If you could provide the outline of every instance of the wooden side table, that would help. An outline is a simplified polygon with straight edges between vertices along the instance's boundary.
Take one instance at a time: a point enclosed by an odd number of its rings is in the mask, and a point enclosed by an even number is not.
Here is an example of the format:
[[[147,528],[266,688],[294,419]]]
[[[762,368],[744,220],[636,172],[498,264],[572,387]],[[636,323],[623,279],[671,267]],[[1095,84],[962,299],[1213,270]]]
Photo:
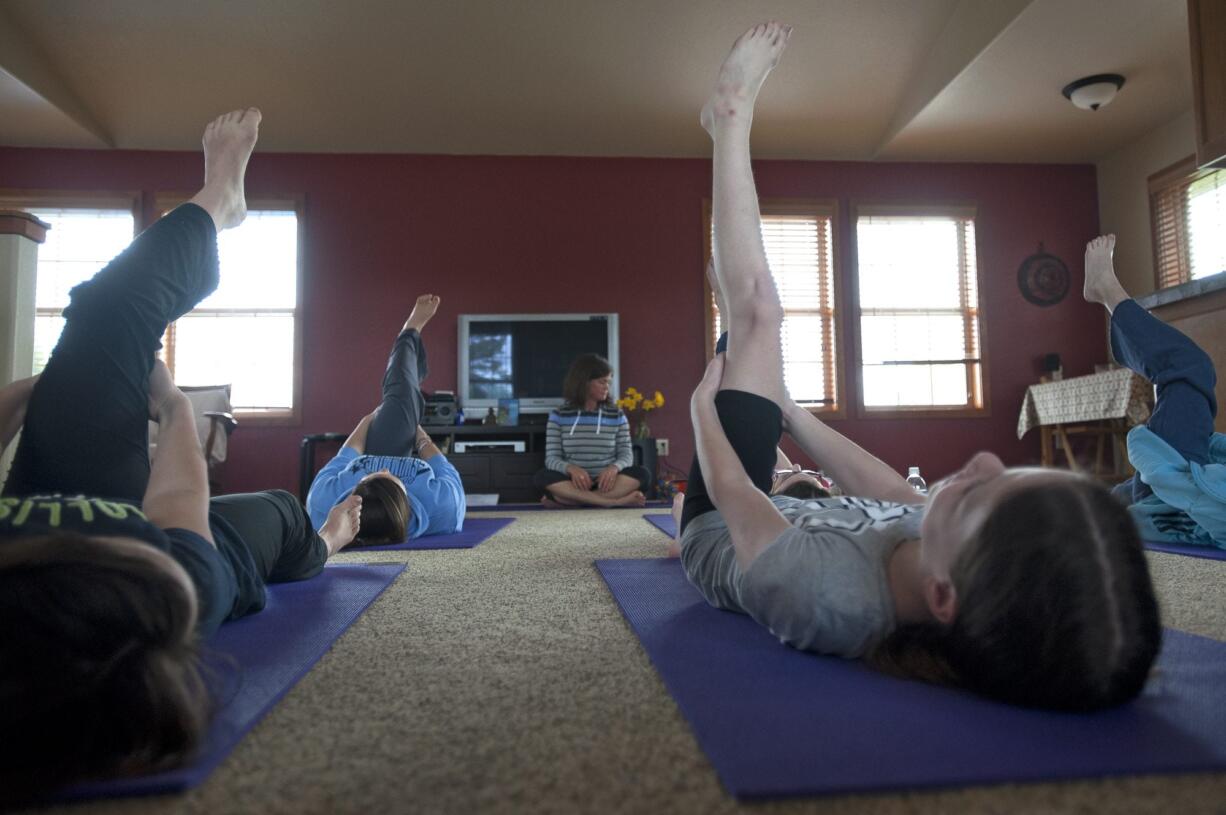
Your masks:
[[[1071,470],[1080,472],[1084,469],[1073,452],[1073,438],[1086,438],[1094,442],[1094,466],[1091,474],[1113,482],[1127,478],[1133,471],[1127,459],[1126,436],[1131,427],[1147,420],[1152,409],[1153,389],[1147,380],[1126,368],[1112,371],[1030,386],[1024,397],[1018,424],[1018,438],[1036,426],[1040,429],[1042,466],[1057,466],[1056,442],[1063,449],[1065,461]],[[1114,454],[1111,468],[1106,470],[1104,461],[1108,439]],[[1121,469],[1115,468],[1116,461],[1121,462]]]

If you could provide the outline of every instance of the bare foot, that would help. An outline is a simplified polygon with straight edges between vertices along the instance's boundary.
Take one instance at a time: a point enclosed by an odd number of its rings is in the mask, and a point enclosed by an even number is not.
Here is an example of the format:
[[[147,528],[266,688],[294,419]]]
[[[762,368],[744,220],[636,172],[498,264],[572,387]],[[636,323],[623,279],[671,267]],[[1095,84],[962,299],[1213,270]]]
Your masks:
[[[246,217],[244,178],[248,161],[258,138],[258,128],[263,115],[256,107],[223,114],[207,125],[202,139],[205,159],[205,179],[203,188],[190,200],[210,213],[218,231],[238,226]]]
[[[1112,312],[1119,303],[1128,298],[1114,271],[1112,258],[1116,237],[1112,234],[1095,238],[1087,244],[1085,255],[1085,279],[1083,295],[1088,302],[1100,303]]]
[[[700,123],[712,136],[717,125],[727,122],[741,122],[747,128],[751,121],[754,102],[765,79],[778,62],[792,31],[792,27],[773,21],[753,27],[736,41],[721,67],[715,87],[700,115]]]
[[[547,495],[541,497],[540,503],[547,509],[560,509],[565,508],[569,505],[560,502]]]
[[[354,540],[359,530],[362,500],[360,496],[352,495],[332,508],[319,532],[320,537],[325,541],[329,551],[329,556],[335,555]]]
[[[671,512],[672,517],[674,522],[674,526],[677,531],[673,538],[679,539],[680,531],[681,519],[685,497],[684,493],[678,492],[674,497]]]
[[[631,507],[636,506],[641,507],[645,505],[645,496],[643,492],[637,490],[617,499],[611,499],[609,505],[620,507]]]
[[[403,330],[416,329],[419,333],[434,315],[441,301],[440,296],[429,294],[425,294],[418,297],[410,315],[404,325]]]

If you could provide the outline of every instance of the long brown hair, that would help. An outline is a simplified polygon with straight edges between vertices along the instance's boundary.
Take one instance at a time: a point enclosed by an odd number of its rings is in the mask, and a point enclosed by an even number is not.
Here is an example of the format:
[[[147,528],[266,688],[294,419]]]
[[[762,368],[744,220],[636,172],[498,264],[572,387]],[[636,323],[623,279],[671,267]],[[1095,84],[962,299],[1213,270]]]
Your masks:
[[[193,754],[205,733],[211,704],[199,668],[195,594],[154,560],[114,549],[75,532],[8,540],[0,546],[0,734],[0,798],[15,802],[75,780],[150,772],[178,765]]]
[[[389,477],[369,478],[358,485],[352,493],[362,498],[362,505],[359,529],[355,539],[363,545],[376,545],[399,544],[407,539],[411,512],[404,489]]]
[[[891,634],[869,657],[869,663],[886,672],[964,687],[992,698],[1025,706],[1084,711],[1109,707],[1128,701],[1140,692],[1160,648],[1161,626],[1152,582],[1138,532],[1127,510],[1098,485],[1083,477],[1066,483],[1037,485],[1005,498],[988,518],[978,534],[956,559],[950,574],[960,603],[954,619],[948,626],[931,623],[903,626]]]
[[[567,404],[583,410],[587,402],[589,382],[607,377],[613,370],[608,360],[596,353],[587,353],[579,356],[572,363],[564,379],[563,388],[563,396]],[[615,403],[614,396],[611,391],[604,405],[610,407]]]

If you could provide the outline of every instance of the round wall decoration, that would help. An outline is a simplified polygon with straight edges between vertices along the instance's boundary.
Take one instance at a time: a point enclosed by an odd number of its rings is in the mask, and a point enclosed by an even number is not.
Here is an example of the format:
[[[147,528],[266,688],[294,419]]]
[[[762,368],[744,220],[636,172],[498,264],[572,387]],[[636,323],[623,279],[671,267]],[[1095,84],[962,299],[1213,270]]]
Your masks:
[[[1062,301],[1068,293],[1070,283],[1068,269],[1064,262],[1057,257],[1045,251],[1041,242],[1037,252],[1023,260],[1018,270],[1017,279],[1019,290],[1026,300],[1036,305],[1044,307],[1054,305]]]

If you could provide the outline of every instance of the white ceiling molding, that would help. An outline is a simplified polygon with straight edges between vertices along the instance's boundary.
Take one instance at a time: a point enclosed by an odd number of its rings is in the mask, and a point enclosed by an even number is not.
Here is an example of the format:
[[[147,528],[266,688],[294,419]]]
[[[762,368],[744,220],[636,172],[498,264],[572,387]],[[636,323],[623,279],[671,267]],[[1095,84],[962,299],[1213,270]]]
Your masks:
[[[18,27],[0,5],[0,68],[11,77],[0,80],[0,86],[5,86],[0,96],[7,101],[23,97],[28,106],[29,98],[12,84],[14,80],[39,97],[99,143],[92,146],[115,147],[115,141],[87,107],[63,80],[54,65],[38,47]],[[47,111],[40,111],[45,118]]]
[[[873,157],[878,157],[901,131],[909,124],[959,76],[969,69],[973,64],[1005,31],[1034,0],[961,0],[949,18],[921,68],[917,71],[898,105],[888,128],[874,150]]]

